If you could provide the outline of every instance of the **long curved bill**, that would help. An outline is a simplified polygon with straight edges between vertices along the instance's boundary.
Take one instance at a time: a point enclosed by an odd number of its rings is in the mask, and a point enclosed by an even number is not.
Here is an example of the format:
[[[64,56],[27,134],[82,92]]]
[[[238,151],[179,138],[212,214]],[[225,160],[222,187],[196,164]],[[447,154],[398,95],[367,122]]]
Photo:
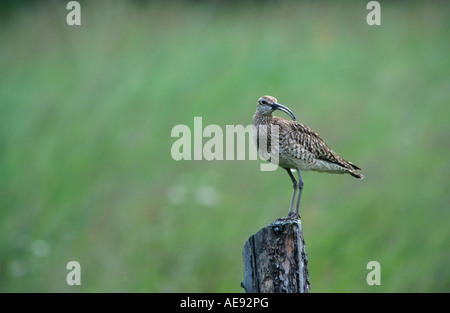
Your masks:
[[[278,110],[282,111],[286,113],[287,113],[295,122],[296,118],[292,111],[288,108],[287,107],[277,103],[273,103],[271,106],[273,110]]]

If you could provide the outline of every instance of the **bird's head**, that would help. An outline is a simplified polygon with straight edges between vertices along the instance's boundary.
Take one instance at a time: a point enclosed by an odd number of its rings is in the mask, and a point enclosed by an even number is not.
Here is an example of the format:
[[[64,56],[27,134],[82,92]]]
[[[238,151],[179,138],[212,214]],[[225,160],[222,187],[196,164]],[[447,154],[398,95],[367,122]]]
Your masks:
[[[284,112],[286,113],[294,120],[296,119],[295,116],[291,110],[285,106],[282,105],[278,103],[276,98],[271,96],[263,96],[258,99],[257,106],[257,112],[264,115],[271,115],[275,110],[279,110]]]

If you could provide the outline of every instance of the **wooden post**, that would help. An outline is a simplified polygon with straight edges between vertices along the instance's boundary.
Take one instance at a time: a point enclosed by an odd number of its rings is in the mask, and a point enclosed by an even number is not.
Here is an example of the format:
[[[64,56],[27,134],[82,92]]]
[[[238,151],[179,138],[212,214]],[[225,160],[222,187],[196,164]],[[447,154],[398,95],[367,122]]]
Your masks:
[[[248,239],[245,244],[243,250],[244,272],[244,279],[241,285],[247,293],[308,293],[310,288],[304,239],[303,238],[300,219],[286,218],[280,218],[262,229]]]

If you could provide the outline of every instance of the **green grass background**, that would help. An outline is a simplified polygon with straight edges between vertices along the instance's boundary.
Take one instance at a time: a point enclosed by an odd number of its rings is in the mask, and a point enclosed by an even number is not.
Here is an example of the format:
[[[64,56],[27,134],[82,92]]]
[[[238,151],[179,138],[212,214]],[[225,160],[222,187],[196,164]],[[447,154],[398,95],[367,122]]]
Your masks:
[[[236,4],[197,2],[115,2],[81,1],[81,27],[66,25],[66,1],[3,5],[0,23],[0,292],[240,292],[243,275],[242,248],[248,237],[280,216],[287,215],[292,186],[284,171],[260,172],[260,161],[173,161],[171,129],[179,123],[192,127],[194,116],[202,116],[204,125],[250,125],[258,97],[269,93],[293,110],[299,120],[315,129],[336,152],[363,168],[364,181],[347,176],[304,172],[305,187],[300,211],[306,245],[312,292],[450,292],[449,164],[450,36],[449,4],[445,2],[401,2],[381,1],[381,26],[366,25],[366,1],[328,2],[252,2]],[[366,264],[373,259],[381,264],[381,286],[366,285]],[[72,260],[80,261],[82,286],[66,285],[67,263]]]

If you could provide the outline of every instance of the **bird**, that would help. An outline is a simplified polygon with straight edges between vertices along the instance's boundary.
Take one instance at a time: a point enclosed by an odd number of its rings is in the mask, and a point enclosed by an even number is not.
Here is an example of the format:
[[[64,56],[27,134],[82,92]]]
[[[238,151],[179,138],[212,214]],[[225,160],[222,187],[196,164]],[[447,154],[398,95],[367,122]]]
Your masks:
[[[295,116],[291,110],[287,107],[278,103],[275,97],[266,95],[259,98],[257,102],[257,108],[252,120],[254,132],[253,137],[255,143],[261,156],[274,163],[274,159],[278,163],[277,165],[286,170],[293,184],[293,191],[289,208],[288,217],[296,218],[299,217],[299,208],[304,184],[301,171],[311,171],[342,174],[347,173],[356,178],[363,179],[363,175],[357,172],[361,168],[341,157],[330,148],[314,130],[304,124],[297,121]],[[290,116],[292,120],[272,115],[277,110],[284,112]],[[267,150],[261,150],[260,144],[263,142],[267,144]],[[298,179],[296,180],[291,170],[296,170]],[[297,191],[298,194],[294,212],[294,203]],[[278,129],[278,138],[276,138],[276,129]],[[273,145],[273,139],[278,140],[278,145],[275,141]],[[274,130],[274,136],[271,135]]]

